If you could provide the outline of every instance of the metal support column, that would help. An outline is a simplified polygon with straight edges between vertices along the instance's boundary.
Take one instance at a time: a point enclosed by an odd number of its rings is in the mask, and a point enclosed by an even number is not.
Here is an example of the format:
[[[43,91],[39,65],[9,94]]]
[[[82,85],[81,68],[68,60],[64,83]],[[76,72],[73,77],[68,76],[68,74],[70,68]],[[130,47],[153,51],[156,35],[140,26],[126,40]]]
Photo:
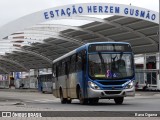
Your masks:
[[[158,86],[157,86],[159,90],[160,88],[160,39],[159,33],[160,29],[160,24],[159,25],[159,32],[158,30],[157,34],[159,37],[159,41],[158,45],[159,45],[158,47],[159,51],[159,59],[158,57],[159,69],[158,67],[159,71],[159,73],[158,71],[159,75],[159,78],[157,78],[158,80]],[[160,23],[160,19],[159,18],[159,23]],[[160,6],[159,5],[159,7],[160,7]],[[160,13],[159,12],[159,14],[160,14]]]
[[[159,52],[157,56],[158,67],[157,65],[158,69],[157,67],[158,71],[159,76],[158,74],[157,76],[157,87],[160,91],[160,37],[159,39],[159,45],[158,49],[159,47]]]
[[[29,88],[31,88],[31,72],[30,74],[31,70],[29,70],[29,78],[28,76],[29,80]]]
[[[146,63],[147,58],[146,60],[146,54],[144,54],[144,70],[146,70],[147,66],[146,68],[146,64],[147,62]],[[147,79],[147,75],[148,74],[144,73],[144,82],[143,80],[144,83],[142,84],[145,84],[145,82]]]

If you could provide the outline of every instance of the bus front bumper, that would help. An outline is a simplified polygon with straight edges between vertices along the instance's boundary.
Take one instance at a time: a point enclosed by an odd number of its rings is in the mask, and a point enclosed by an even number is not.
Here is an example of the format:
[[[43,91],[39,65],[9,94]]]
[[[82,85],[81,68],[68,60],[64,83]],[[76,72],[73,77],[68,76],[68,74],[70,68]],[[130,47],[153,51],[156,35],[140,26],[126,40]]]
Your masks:
[[[130,89],[116,90],[97,90],[90,88],[88,88],[87,92],[88,90],[88,98],[101,98],[101,99],[105,98],[109,98],[122,97],[128,97],[126,96],[134,97],[135,95],[135,87],[133,87]]]

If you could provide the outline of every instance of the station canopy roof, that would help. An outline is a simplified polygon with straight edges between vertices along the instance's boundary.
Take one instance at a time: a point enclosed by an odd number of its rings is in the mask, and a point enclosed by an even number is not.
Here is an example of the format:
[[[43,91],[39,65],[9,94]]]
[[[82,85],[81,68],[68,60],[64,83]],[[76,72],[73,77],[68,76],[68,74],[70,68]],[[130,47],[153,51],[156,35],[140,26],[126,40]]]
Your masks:
[[[158,52],[159,36],[159,24],[147,21],[140,19],[123,16],[117,16],[115,15],[110,17],[104,16],[102,18],[95,16],[96,17],[90,16],[85,16],[73,17],[72,19],[54,20],[53,21],[39,24],[33,26],[25,29],[23,31],[15,32],[9,36],[5,37],[4,39],[0,41],[0,72],[1,74],[5,73],[23,71],[29,71],[29,69],[51,68],[52,62],[55,59],[69,52],[86,43],[91,42],[100,42],[109,41],[124,42],[128,42],[131,44],[134,54],[153,53]]]

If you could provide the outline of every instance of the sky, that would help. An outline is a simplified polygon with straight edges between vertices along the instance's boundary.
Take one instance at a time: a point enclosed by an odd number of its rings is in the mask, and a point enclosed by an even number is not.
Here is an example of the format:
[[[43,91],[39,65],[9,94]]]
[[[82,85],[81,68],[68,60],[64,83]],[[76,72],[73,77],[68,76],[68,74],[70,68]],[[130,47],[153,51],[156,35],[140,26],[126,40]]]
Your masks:
[[[131,5],[145,8],[160,12],[159,11],[159,0],[84,0],[86,1],[80,0],[0,0],[0,16],[1,14],[0,21],[0,27],[12,21],[28,14],[29,14],[42,10],[54,7],[59,6],[70,4],[83,3],[94,3],[98,2],[98,3],[102,2],[109,3],[124,4],[128,5],[131,4]]]

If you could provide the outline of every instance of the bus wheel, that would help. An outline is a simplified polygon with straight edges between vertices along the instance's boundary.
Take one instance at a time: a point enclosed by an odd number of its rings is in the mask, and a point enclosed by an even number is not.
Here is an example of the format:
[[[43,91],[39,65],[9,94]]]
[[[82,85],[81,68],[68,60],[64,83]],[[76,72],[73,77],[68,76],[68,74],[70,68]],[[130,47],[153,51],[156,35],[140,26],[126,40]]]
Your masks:
[[[81,90],[79,88],[78,93],[78,97],[80,101],[81,106],[82,105],[87,104],[88,100],[83,98]]]
[[[66,103],[71,104],[72,100],[71,99],[66,101],[68,102]]]
[[[64,104],[68,101],[67,100],[66,98],[63,98],[63,93],[61,89],[60,90],[60,99],[62,104]]]
[[[46,92],[43,91],[43,87],[41,87],[41,92],[44,93]]]
[[[116,97],[118,98],[114,98],[115,103],[120,105],[121,104],[123,103],[124,97]]]
[[[98,98],[91,98],[93,99],[89,99],[89,103],[95,105],[93,104],[97,104],[99,100]]]

